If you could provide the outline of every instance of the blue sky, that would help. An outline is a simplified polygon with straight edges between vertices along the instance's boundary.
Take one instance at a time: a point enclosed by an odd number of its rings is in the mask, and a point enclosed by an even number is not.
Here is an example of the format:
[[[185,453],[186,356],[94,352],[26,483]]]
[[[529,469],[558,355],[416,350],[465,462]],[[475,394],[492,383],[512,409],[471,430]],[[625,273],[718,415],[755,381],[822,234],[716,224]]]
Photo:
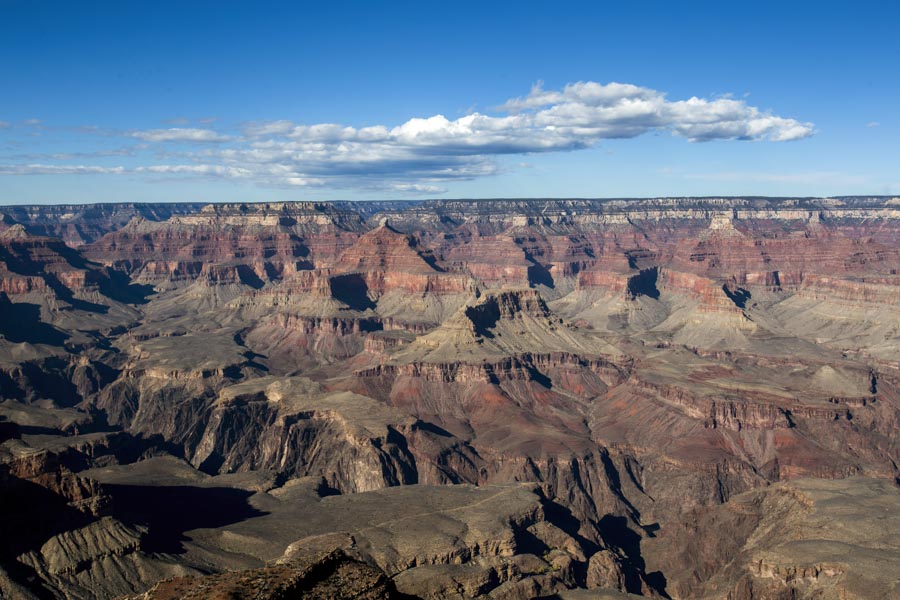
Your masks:
[[[896,33],[900,10],[893,2],[708,2],[329,3],[211,2],[43,2],[39,0],[0,0],[0,204],[118,201],[231,201],[450,197],[618,197],[627,196],[900,194],[900,42]]]

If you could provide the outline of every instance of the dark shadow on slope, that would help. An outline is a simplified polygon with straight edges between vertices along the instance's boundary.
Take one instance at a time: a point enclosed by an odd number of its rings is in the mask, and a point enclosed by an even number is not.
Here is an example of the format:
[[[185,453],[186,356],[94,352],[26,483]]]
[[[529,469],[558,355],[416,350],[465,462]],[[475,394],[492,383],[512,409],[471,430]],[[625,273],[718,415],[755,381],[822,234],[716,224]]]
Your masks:
[[[630,269],[638,269],[637,261],[635,257],[629,253],[626,253],[626,257]]]
[[[738,307],[743,309],[746,308],[747,301],[751,299],[751,294],[748,290],[738,287],[725,284],[722,288],[727,297]]]
[[[32,361],[21,363],[21,371],[30,389],[25,390],[31,392],[33,397],[51,399],[57,405],[63,407],[71,407],[81,402],[83,399],[72,379],[69,370],[69,361],[58,357],[49,357],[40,361]]]
[[[393,461],[381,459],[382,475],[384,481],[390,482],[394,485],[404,485],[415,484],[419,482],[419,477],[415,457],[409,449],[406,437],[392,426],[388,425],[386,439],[387,445],[383,447],[377,439],[373,441],[374,446],[389,455]]]
[[[629,528],[627,518],[610,514],[603,517],[599,522],[600,534],[605,546],[619,549],[625,556],[623,567],[626,591],[637,594],[641,594],[641,578],[645,582],[664,598],[670,598],[665,589],[667,582],[665,577],[661,572],[645,573],[646,564],[641,554],[640,544],[642,539],[640,535]]]
[[[0,444],[10,439],[19,439],[23,432],[21,427],[16,422],[8,421],[4,415],[0,415]]]
[[[452,438],[454,436],[448,431],[431,422],[421,420],[417,420],[413,426],[413,430],[420,430],[442,437]]]
[[[640,522],[640,513],[634,505],[628,500],[621,487],[621,478],[618,470],[608,455],[604,453],[601,458],[605,474],[612,490],[620,500],[627,507],[631,514],[632,519],[636,522]]]
[[[69,266],[81,270],[88,270],[88,275],[97,274],[102,276],[95,279],[99,284],[100,293],[116,301],[131,303],[146,303],[146,296],[153,292],[152,286],[132,284],[129,278],[123,273],[110,270],[105,273],[100,264],[87,260],[76,250],[67,246],[58,240],[53,240],[48,248],[64,259]],[[77,309],[97,313],[105,313],[109,310],[106,306],[75,298],[72,291],[61,282],[56,274],[45,271],[45,265],[32,259],[23,253],[14,253],[7,249],[0,247],[0,261],[5,262],[11,271],[28,276],[40,276],[57,297],[67,302]]]
[[[423,252],[419,252],[419,257],[434,270],[440,272],[445,272],[445,269],[438,264],[436,257],[432,254]]]
[[[79,269],[88,269],[92,267],[100,267],[99,263],[92,262],[84,258],[79,251],[66,245],[60,240],[60,245],[55,248],[61,257],[65,259],[68,264],[73,267]]]
[[[56,276],[45,272],[42,276],[46,284],[55,294],[60,299],[68,303],[75,309],[100,314],[104,314],[109,311],[109,307],[99,304],[83,300],[75,297],[73,291],[64,285],[59,280]]]
[[[363,311],[374,308],[377,305],[368,297],[368,287],[362,275],[358,274],[348,274],[332,277],[329,282],[331,293],[334,298],[345,304],[350,308],[354,310]]]
[[[128,304],[145,304],[149,302],[149,296],[156,293],[152,285],[140,284],[136,284],[131,281],[127,274],[119,271],[110,270],[107,277],[100,281],[99,288],[101,294],[115,301]]]
[[[543,265],[537,262],[533,262],[533,264],[527,268],[527,278],[530,286],[534,287],[538,285],[543,285],[551,289],[555,287],[555,282],[549,269]]]
[[[604,454],[601,458],[607,480],[610,488],[630,512],[630,519],[624,516],[608,514],[601,519],[598,525],[601,538],[606,546],[618,548],[626,558],[623,567],[626,580],[626,590],[633,593],[641,593],[641,580],[658,592],[661,596],[668,598],[665,588],[667,581],[661,572],[646,573],[646,563],[641,554],[640,545],[643,537],[628,525],[632,522],[649,537],[654,537],[659,528],[657,524],[645,526],[640,525],[641,517],[640,512],[628,499],[622,489],[621,477],[618,470],[608,454]]]
[[[140,543],[144,552],[160,552],[178,554],[186,552],[182,542],[189,540],[185,532],[199,528],[217,528],[267,514],[252,507],[248,501],[253,492],[234,488],[216,487],[112,485],[105,485],[104,490],[112,496],[112,515],[130,525],[147,525],[149,530]]]
[[[528,373],[531,380],[548,389],[552,389],[553,387],[552,381],[549,376],[546,375],[540,371],[533,365],[526,365],[525,369]]]
[[[651,268],[642,270],[637,274],[628,279],[627,288],[628,297],[633,300],[639,296],[646,296],[656,300],[661,296],[657,286],[658,276],[658,267]]]
[[[247,265],[239,265],[237,268],[237,273],[240,280],[244,285],[247,285],[254,289],[260,289],[266,284],[257,274],[256,272]]]
[[[0,465],[0,564],[10,579],[26,588],[40,599],[52,599],[58,597],[43,586],[35,569],[16,560],[17,556],[30,551],[39,551],[45,542],[56,535],[85,526],[92,522],[95,518],[72,507],[66,498],[43,486],[12,475],[7,465]]]
[[[542,264],[527,250],[523,248],[524,256],[527,261],[531,263],[527,270],[527,279],[530,287],[534,287],[538,285],[543,285],[551,289],[555,287],[555,283],[549,268]]]
[[[33,344],[44,344],[56,346],[62,346],[70,336],[50,325],[42,322],[40,318],[40,305],[25,303],[12,303],[4,292],[0,292],[0,333],[7,339],[15,343],[27,342]]]
[[[582,524],[580,520],[572,514],[571,510],[564,506],[552,500],[545,500],[543,506],[545,518],[548,522],[557,527],[575,539],[589,556],[602,548],[600,546],[582,535],[580,531]]]
[[[16,400],[21,400],[25,398],[26,394],[25,390],[20,384],[21,382],[13,380],[8,373],[0,370],[0,398],[7,400],[11,399]]]
[[[9,271],[23,275],[39,275],[42,268],[40,264],[32,260],[28,256],[13,251],[14,248],[0,244],[0,262],[5,263],[6,267]]]
[[[576,540],[588,557],[601,550],[600,546],[582,535],[580,531],[582,523],[573,515],[569,509],[551,500],[544,500],[543,507],[546,521],[563,531]],[[588,562],[574,562],[572,566],[572,574],[578,586],[584,586],[586,583]],[[524,550],[540,556],[544,553],[533,551],[541,549],[538,547],[533,550]],[[526,538],[521,542],[528,542]],[[535,540],[540,544],[540,540]]]
[[[225,462],[225,457],[217,452],[213,452],[196,467],[201,472],[210,475],[217,475]]]
[[[310,251],[308,247],[299,239],[294,236],[291,236],[291,255],[296,258],[305,258],[310,255]]]
[[[437,260],[431,250],[426,247],[415,237],[411,235],[407,235],[406,237],[409,247],[414,250],[423,261],[436,271],[441,272],[445,272],[445,269],[438,265]],[[399,234],[400,232],[386,224],[387,228]]]
[[[492,339],[494,335],[490,330],[494,328],[498,322],[501,315],[499,306],[495,298],[489,298],[484,302],[475,306],[470,306],[466,308],[465,313],[466,317],[472,322],[474,331],[477,335]]]
[[[63,532],[82,527],[95,520],[92,516],[81,512],[69,505],[67,499],[42,486],[10,474],[7,466],[3,465],[0,471],[0,555],[5,563],[9,563],[17,556],[28,551],[39,550],[48,539]]]

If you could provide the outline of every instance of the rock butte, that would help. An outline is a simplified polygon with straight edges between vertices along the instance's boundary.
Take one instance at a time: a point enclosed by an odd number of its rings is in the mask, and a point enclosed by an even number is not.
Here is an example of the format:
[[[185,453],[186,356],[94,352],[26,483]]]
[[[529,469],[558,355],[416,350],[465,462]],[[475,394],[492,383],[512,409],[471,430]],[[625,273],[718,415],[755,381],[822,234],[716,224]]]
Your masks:
[[[0,207],[0,598],[629,598],[887,598],[900,596],[900,427],[900,198],[841,198],[669,198],[630,200],[463,200],[412,202],[22,206]]]

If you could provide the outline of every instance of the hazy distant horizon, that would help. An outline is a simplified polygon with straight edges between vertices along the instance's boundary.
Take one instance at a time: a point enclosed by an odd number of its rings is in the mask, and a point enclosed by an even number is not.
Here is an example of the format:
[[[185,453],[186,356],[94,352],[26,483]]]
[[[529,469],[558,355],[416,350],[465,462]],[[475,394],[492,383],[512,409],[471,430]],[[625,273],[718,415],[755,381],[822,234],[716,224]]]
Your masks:
[[[52,202],[10,204],[0,204],[0,209],[34,206],[54,207],[59,206],[146,205],[163,204],[173,204],[203,206],[212,204],[229,205],[291,204],[306,203],[339,204],[367,203],[371,204],[386,203],[425,203],[440,202],[444,203],[461,202],[589,202],[623,202],[690,200],[698,201],[711,200],[757,200],[778,202],[787,201],[848,200],[878,200],[891,201],[899,198],[895,195],[852,194],[829,196],[766,196],[750,195],[668,196],[624,197],[552,197],[436,198],[390,198],[285,200],[281,199],[261,200],[218,200],[203,201],[181,200],[163,200],[147,202],[136,202],[128,200],[78,203]]]

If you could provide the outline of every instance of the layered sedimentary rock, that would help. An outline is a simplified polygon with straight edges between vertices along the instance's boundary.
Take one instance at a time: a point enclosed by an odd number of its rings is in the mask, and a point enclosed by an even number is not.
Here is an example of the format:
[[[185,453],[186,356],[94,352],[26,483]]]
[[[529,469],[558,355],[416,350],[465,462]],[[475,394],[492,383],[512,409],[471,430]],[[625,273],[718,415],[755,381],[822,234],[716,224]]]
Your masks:
[[[744,493],[721,505],[695,510],[683,521],[648,544],[648,561],[681,565],[672,574],[668,586],[673,597],[726,597],[736,599],[789,597],[802,598],[888,598],[896,595],[900,589],[893,566],[898,559],[896,541],[900,495],[889,481],[851,478],[839,481],[807,480],[776,484],[766,489]]]
[[[881,574],[897,570],[900,544],[875,522],[890,518],[896,501],[900,442],[900,200],[889,198],[684,198],[633,200],[527,200],[2,208],[0,227],[0,471],[4,484],[1,546],[0,591],[13,597],[144,597],[334,595],[342,590],[360,597],[623,597],[627,594],[676,598],[891,597],[897,586]],[[39,528],[22,529],[47,512],[55,516]]]
[[[119,229],[135,217],[158,221],[180,214],[190,214],[201,209],[203,204],[181,203],[147,204],[123,203],[110,204],[44,205],[27,206],[23,205],[3,207],[2,213],[11,221],[23,224],[31,234],[60,238],[73,248],[95,241],[107,233]]]
[[[156,284],[191,281],[204,277],[204,269],[214,263],[220,268],[233,267],[236,277],[249,285],[261,285],[262,281],[279,278],[333,259],[341,250],[350,245],[366,229],[358,214],[323,204],[302,203],[297,204],[229,205],[210,205],[196,212],[173,216],[160,222],[136,216],[123,227],[110,232],[83,249],[86,255],[125,271],[135,279]]]

